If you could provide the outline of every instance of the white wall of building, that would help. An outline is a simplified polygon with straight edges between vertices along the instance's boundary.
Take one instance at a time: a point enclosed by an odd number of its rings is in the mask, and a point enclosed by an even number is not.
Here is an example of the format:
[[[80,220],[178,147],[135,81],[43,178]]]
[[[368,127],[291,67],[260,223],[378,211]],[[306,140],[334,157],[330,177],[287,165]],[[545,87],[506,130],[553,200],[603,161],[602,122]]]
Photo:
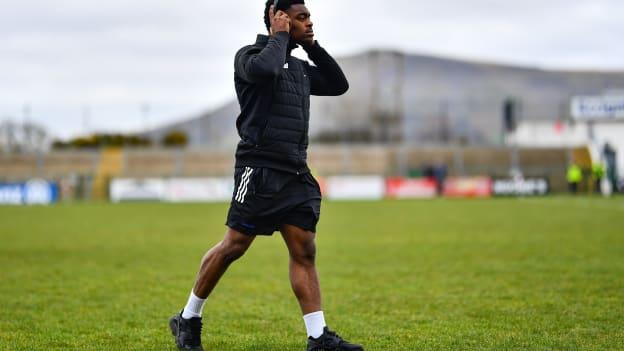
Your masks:
[[[575,147],[589,144],[588,135],[588,127],[584,124],[578,124],[573,125],[561,124],[559,129],[552,121],[543,122],[524,122],[519,124],[514,134],[509,135],[508,142],[511,143],[515,142],[517,145],[525,147]]]
[[[564,123],[558,124],[551,121],[531,121],[520,123],[515,132],[508,137],[508,143],[515,143],[519,146],[524,147],[568,147],[589,146],[594,159],[600,156],[603,147],[606,142],[610,143],[617,151],[618,174],[622,177],[624,176],[624,122],[620,121],[606,122],[594,122],[593,124],[585,122],[576,122],[572,124]]]

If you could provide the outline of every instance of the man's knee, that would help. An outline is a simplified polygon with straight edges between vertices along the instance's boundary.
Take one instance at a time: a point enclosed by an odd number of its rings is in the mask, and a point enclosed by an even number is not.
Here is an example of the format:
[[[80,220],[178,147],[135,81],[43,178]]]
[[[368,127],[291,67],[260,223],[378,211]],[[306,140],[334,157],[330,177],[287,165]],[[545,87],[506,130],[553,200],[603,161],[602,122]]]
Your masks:
[[[316,245],[314,240],[308,240],[299,244],[295,249],[290,251],[291,258],[296,262],[300,264],[309,265],[314,265],[316,257]]]
[[[225,262],[229,264],[239,259],[244,255],[251,244],[254,238],[245,237],[241,234],[235,235],[231,235],[228,233],[219,246],[219,251],[220,255]]]

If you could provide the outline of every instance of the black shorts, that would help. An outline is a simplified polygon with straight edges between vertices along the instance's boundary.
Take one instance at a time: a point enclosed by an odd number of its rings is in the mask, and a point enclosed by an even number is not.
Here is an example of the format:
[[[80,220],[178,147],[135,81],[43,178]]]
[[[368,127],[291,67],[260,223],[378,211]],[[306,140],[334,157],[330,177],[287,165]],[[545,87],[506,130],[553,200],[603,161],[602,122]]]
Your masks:
[[[321,196],[320,186],[310,173],[300,174],[299,175],[268,168],[256,168],[246,167],[234,169],[235,186],[226,224],[230,228],[247,235],[271,235],[284,224],[294,225],[307,231],[316,232],[316,226],[320,218]]]

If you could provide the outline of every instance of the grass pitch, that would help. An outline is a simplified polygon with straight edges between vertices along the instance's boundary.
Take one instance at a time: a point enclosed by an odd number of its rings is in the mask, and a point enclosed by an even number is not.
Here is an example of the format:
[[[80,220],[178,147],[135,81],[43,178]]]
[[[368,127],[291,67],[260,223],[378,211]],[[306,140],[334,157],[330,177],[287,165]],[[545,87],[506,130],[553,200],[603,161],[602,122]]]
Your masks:
[[[326,317],[331,326],[347,338],[365,344],[367,350],[624,350],[624,199],[560,198],[536,199],[393,201],[362,203],[324,203],[318,239],[318,264],[323,288]],[[203,252],[221,239],[227,205],[107,204],[78,204],[49,207],[0,207],[0,350],[175,350],[167,326],[167,318],[185,304]],[[304,350],[304,326],[287,278],[287,253],[279,235],[258,239],[245,257],[229,270],[205,307],[205,349],[223,351]]]

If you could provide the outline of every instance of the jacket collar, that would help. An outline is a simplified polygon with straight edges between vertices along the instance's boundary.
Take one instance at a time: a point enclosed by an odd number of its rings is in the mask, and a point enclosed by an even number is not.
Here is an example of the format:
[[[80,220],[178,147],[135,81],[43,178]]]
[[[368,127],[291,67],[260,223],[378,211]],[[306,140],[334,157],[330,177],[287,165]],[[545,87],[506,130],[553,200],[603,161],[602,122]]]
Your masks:
[[[262,47],[266,46],[270,37],[266,35],[262,34],[258,34],[257,37],[256,41],[256,45]],[[292,51],[293,50],[300,46],[293,41],[291,39],[289,43],[288,51],[287,52],[289,57]]]

